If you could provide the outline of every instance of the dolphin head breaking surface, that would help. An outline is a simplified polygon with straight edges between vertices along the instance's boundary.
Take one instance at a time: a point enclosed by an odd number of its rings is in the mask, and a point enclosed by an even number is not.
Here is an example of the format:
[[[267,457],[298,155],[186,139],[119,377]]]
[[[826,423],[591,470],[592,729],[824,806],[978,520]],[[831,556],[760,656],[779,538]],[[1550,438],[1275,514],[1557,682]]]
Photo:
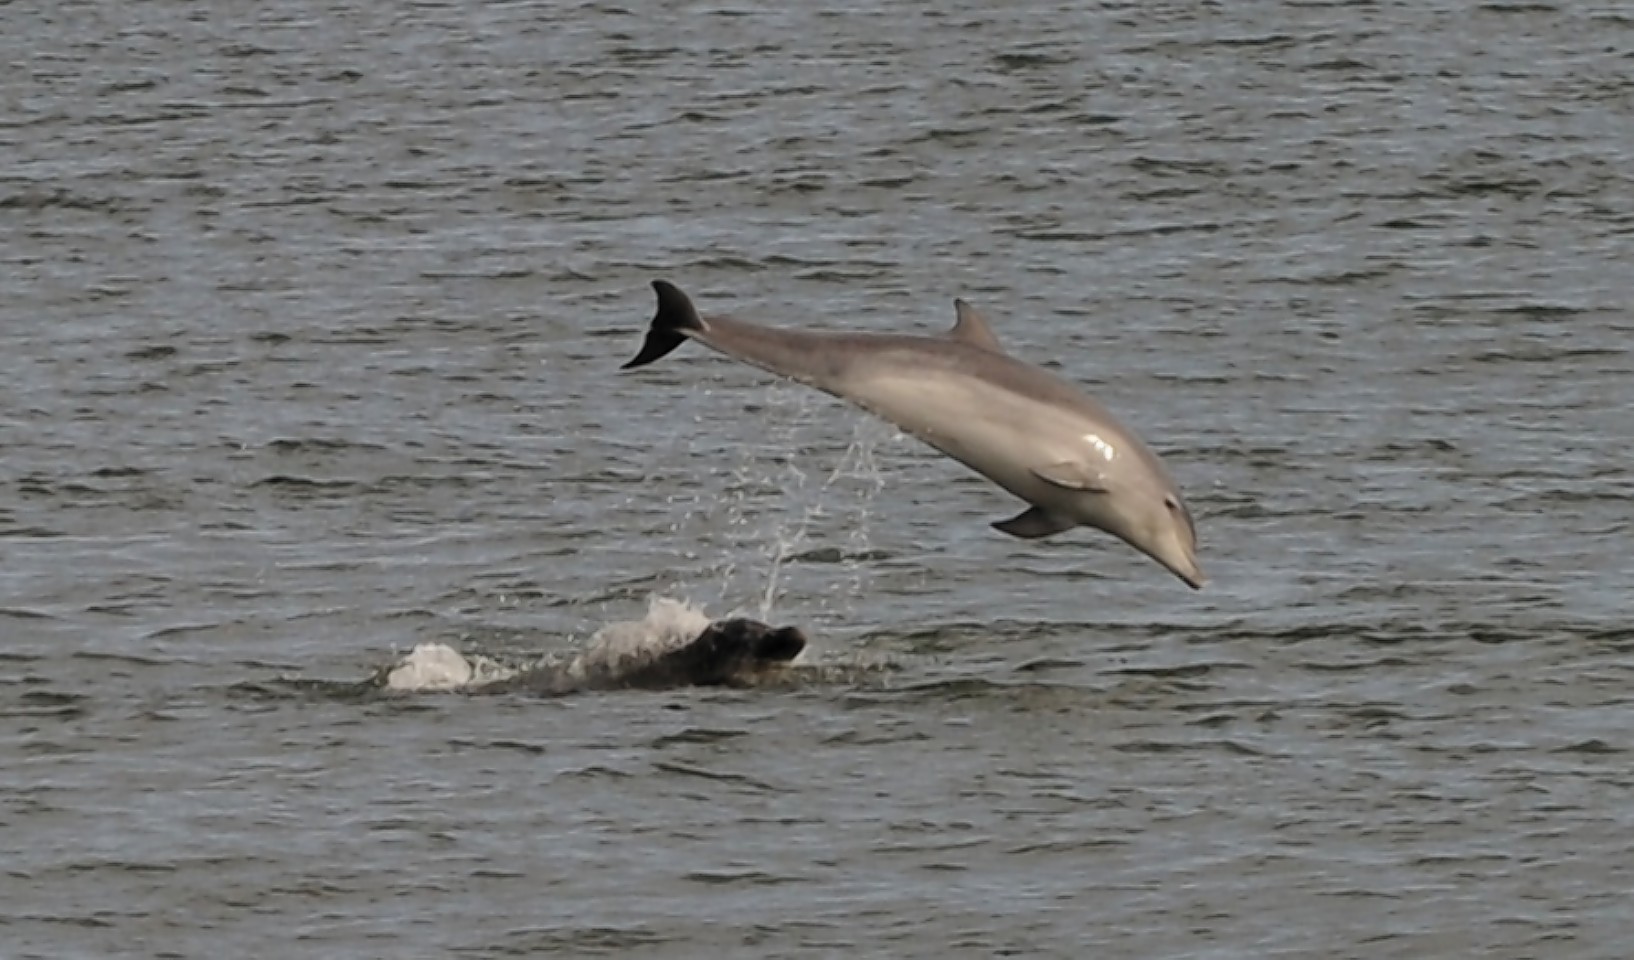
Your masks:
[[[658,309],[639,353],[622,368],[638,368],[664,357],[687,339],[696,339],[720,353],[837,396],[885,420],[967,466],[1030,505],[1026,511],[992,525],[1013,537],[1044,538],[1080,525],[1105,530],[1155,560],[1195,589],[1207,580],[1196,560],[1196,528],[1182,496],[1158,456],[1096,401],[1065,379],[1006,354],[983,317],[966,303],[956,300],[958,323],[944,336],[795,331],[759,325],[723,316],[702,317],[684,292],[668,281],[657,280]]]

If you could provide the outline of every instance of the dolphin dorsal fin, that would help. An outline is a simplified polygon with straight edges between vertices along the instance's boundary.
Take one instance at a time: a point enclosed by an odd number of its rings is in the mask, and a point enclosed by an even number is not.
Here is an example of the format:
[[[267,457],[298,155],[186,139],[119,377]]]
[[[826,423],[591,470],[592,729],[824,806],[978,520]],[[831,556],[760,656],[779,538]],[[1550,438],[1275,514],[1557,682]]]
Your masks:
[[[994,353],[1004,353],[1002,346],[991,330],[985,317],[963,299],[955,299],[956,323],[947,335],[951,338]]]

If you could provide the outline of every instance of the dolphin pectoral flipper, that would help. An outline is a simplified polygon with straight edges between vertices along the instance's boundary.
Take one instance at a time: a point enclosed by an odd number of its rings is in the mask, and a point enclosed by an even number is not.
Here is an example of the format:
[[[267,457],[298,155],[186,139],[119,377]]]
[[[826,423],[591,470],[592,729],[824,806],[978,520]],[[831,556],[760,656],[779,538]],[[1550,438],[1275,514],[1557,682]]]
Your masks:
[[[651,283],[658,296],[658,309],[638,355],[619,368],[626,370],[650,364],[676,349],[688,336],[687,331],[703,331],[704,324],[690,298],[674,284],[664,280],[656,280]]]
[[[1046,482],[1056,486],[1072,490],[1102,493],[1108,492],[1109,488],[1101,474],[1091,469],[1081,462],[1065,461],[1031,469],[1033,474]]]
[[[1038,539],[1068,530],[1077,525],[1075,521],[1057,516],[1039,507],[1033,507],[1008,520],[995,522],[991,525],[1000,531],[1022,539]]]

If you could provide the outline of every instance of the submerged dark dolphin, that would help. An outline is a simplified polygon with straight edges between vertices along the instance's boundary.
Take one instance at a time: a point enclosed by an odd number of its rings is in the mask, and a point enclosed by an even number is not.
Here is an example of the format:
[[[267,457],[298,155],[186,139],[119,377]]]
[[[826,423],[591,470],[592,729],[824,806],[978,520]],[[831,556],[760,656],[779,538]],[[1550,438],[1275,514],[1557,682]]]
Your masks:
[[[1158,562],[1195,589],[1206,581],[1197,561],[1195,527],[1181,494],[1156,454],[1098,403],[1059,376],[1006,354],[979,313],[962,301],[956,301],[957,323],[945,336],[807,332],[761,326],[722,316],[701,317],[686,294],[668,281],[657,280],[658,309],[640,352],[623,369],[645,366],[669,353],[690,337],[723,354],[837,396],[889,422],[977,472],[1032,505],[1016,517],[992,524],[1001,531],[1022,538],[1043,538],[1080,525],[1108,531]]]
[[[712,622],[692,642],[639,665],[621,671],[607,679],[607,685],[631,689],[665,689],[677,686],[749,686],[765,675],[786,666],[806,648],[807,640],[803,632],[794,626],[775,627],[747,617]]]

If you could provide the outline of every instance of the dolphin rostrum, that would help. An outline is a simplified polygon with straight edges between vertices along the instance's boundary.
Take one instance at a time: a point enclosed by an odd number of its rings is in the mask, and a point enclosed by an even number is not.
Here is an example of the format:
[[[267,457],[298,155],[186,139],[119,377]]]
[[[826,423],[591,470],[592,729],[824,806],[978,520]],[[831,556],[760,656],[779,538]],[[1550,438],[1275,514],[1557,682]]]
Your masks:
[[[1043,538],[1080,525],[1097,528],[1117,536],[1197,589],[1206,581],[1195,557],[1196,527],[1177,487],[1156,455],[1097,402],[1053,373],[1006,355],[981,315],[961,299],[956,301],[957,323],[945,336],[808,332],[766,327],[722,316],[701,317],[686,293],[667,281],[656,280],[658,309],[639,354],[622,368],[642,367],[667,355],[689,337],[718,352],[839,397],[887,421],[969,467],[1032,506],[1015,517],[992,525],[1019,538]]]

